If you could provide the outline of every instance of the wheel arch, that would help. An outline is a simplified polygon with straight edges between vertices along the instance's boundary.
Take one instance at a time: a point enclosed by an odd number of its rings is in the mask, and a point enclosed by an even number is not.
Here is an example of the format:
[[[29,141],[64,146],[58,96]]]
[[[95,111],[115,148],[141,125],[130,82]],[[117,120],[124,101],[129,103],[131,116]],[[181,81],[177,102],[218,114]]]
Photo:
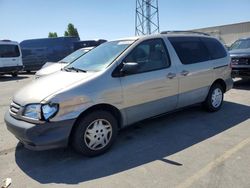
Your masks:
[[[215,80],[211,86],[210,89],[213,85],[218,84],[220,84],[222,87],[224,94],[226,91],[226,86],[227,88],[226,83],[223,79],[219,78],[220,79]]]
[[[110,112],[116,119],[117,117],[118,123],[118,128],[119,130],[122,126],[123,121],[123,117],[119,109],[112,105],[103,103],[101,104],[97,104],[90,107],[82,112],[77,118],[71,130],[69,139],[69,143],[71,142],[73,133],[76,127],[78,122],[80,119],[81,118],[97,110],[102,110]]]

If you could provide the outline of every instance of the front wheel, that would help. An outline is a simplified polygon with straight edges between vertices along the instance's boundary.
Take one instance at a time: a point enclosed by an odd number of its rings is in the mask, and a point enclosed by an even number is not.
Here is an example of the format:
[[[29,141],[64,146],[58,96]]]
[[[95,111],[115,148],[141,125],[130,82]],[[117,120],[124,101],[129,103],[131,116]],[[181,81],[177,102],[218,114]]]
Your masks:
[[[205,108],[206,108],[207,111],[212,112],[218,111],[221,107],[223,102],[224,96],[224,94],[222,86],[219,84],[214,84],[210,89],[207,97],[204,103],[203,103]]]
[[[114,116],[110,113],[106,111],[95,111],[91,113],[86,115],[81,118],[77,122],[75,129],[73,131],[72,144],[74,149],[78,152],[82,153],[83,155],[90,156],[94,156],[99,155],[103,153],[109,149],[113,143],[117,135],[118,125],[117,126],[117,121]]]

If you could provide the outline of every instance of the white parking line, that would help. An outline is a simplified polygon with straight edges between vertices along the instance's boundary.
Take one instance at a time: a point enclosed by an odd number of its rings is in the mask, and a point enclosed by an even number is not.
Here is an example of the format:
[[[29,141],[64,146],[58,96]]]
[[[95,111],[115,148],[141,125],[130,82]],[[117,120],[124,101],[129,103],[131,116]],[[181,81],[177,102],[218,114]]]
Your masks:
[[[224,154],[217,158],[213,161],[207,164],[207,165],[192,176],[177,186],[177,188],[187,188],[191,186],[194,182],[198,180],[209,172],[216,167],[221,163],[226,160],[235,153],[244,147],[248,144],[250,143],[250,137],[249,137],[238,144],[232,148],[226,151]]]

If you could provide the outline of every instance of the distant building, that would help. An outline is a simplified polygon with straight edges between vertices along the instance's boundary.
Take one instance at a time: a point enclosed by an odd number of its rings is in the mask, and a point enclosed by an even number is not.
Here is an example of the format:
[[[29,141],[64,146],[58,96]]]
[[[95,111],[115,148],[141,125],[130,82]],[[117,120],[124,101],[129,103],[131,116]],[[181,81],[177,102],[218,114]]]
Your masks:
[[[204,28],[191,30],[193,31],[204,32],[217,37],[228,46],[229,46],[239,38],[250,37],[250,22],[244,22],[240,23],[232,24],[219,26]]]

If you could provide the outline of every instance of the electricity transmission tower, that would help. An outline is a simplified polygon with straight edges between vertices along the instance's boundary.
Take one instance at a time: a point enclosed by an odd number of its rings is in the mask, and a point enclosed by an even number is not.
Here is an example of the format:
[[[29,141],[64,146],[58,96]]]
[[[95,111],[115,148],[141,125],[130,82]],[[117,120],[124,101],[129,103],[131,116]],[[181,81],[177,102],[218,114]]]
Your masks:
[[[158,4],[158,0],[136,0],[136,7],[135,30],[135,35],[144,35],[156,33],[159,33],[160,29],[159,28],[159,15]]]

